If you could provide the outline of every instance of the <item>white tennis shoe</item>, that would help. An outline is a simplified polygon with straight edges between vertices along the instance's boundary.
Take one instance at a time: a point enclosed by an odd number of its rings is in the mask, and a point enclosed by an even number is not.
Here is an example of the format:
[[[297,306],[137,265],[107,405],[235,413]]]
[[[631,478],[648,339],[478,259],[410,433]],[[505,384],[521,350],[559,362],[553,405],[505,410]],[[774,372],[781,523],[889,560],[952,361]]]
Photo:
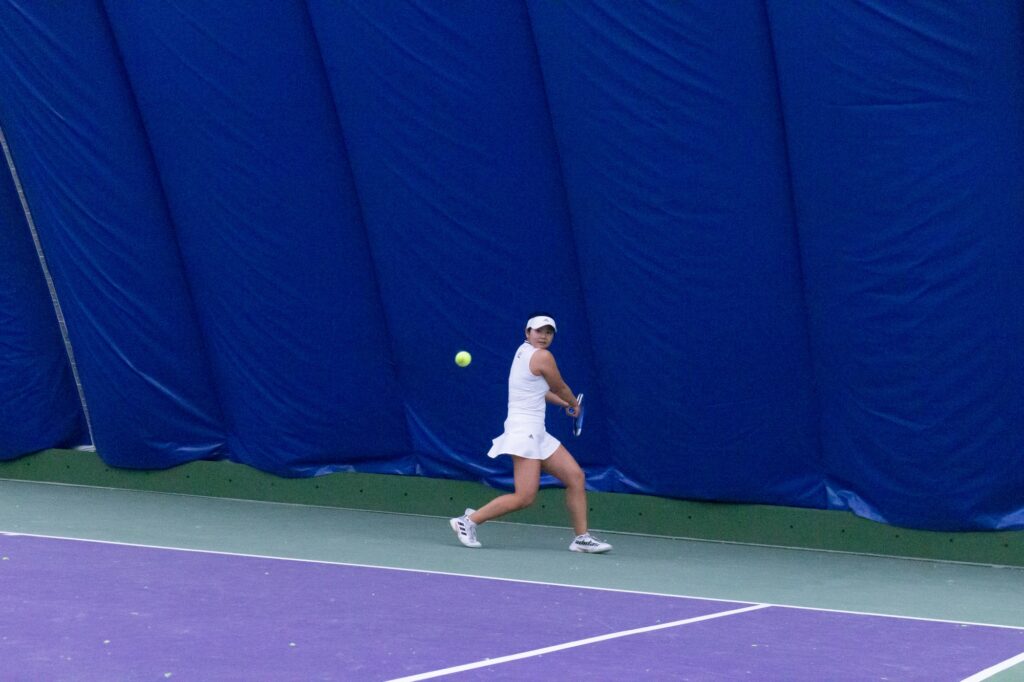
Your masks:
[[[475,510],[467,508],[462,516],[453,518],[449,522],[452,529],[461,543],[465,546],[471,548],[479,548],[483,545],[476,539],[476,528],[477,524],[471,521],[469,517]]]
[[[588,553],[604,553],[612,550],[612,545],[592,537],[589,533],[585,533],[576,537],[569,547],[569,551]]]

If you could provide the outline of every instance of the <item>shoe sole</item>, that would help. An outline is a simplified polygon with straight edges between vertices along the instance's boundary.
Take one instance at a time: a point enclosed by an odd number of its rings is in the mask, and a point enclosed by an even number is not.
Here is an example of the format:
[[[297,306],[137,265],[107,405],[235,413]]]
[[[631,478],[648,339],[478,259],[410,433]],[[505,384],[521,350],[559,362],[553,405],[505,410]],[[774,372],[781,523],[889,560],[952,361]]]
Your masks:
[[[463,540],[463,538],[458,528],[458,518],[454,518],[449,521],[450,526],[455,534],[457,538],[464,547],[471,548],[480,548],[482,545],[478,542],[475,544],[471,544]]]

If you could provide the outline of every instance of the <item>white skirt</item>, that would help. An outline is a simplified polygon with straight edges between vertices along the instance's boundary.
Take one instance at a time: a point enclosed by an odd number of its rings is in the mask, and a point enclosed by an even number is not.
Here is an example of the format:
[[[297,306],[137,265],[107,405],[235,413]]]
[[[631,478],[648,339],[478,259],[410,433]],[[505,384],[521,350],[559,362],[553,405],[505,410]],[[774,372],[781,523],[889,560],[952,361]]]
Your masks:
[[[506,422],[504,433],[492,441],[492,446],[487,454],[491,459],[503,454],[514,455],[529,459],[544,460],[553,454],[561,444],[559,440],[546,432],[543,424],[510,424]]]

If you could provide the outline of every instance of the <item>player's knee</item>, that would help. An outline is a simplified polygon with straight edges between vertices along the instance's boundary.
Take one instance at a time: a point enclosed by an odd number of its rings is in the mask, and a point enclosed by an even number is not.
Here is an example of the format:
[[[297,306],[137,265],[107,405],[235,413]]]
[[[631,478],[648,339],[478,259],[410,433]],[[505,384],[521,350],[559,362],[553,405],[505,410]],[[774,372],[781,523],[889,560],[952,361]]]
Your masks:
[[[514,497],[517,509],[523,509],[528,507],[534,503],[537,494],[535,490],[530,492],[519,492],[515,493]]]
[[[577,468],[577,469],[567,474],[566,479],[564,483],[567,488],[585,488],[585,475],[582,469]]]

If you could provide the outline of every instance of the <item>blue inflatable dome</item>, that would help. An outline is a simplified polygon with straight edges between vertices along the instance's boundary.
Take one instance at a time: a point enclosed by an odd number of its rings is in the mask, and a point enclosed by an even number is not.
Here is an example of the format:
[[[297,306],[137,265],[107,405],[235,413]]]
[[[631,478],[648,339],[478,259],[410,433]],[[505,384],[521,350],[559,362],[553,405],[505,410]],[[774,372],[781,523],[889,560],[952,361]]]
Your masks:
[[[597,489],[677,498],[845,509],[885,523],[936,530],[1024,528],[1024,5],[1020,2],[730,0],[714,3],[338,1],[263,0],[241,3],[40,2],[1,0],[0,5],[0,119],[11,172],[0,181],[0,458],[92,441],[108,465],[147,469],[222,457],[286,477],[352,470],[509,483],[509,469],[483,456],[505,417],[507,367],[531,311],[549,310],[559,323],[554,352],[569,385],[588,394],[587,431],[576,440],[565,417],[549,414],[549,430],[569,445]],[[462,348],[475,358],[465,369],[452,362]]]

